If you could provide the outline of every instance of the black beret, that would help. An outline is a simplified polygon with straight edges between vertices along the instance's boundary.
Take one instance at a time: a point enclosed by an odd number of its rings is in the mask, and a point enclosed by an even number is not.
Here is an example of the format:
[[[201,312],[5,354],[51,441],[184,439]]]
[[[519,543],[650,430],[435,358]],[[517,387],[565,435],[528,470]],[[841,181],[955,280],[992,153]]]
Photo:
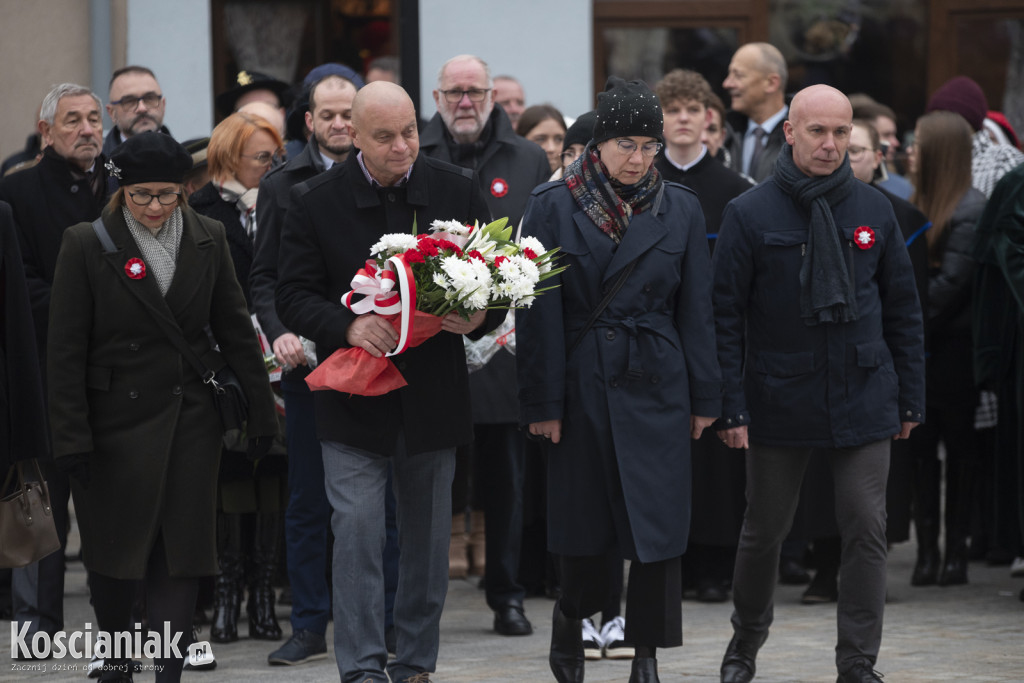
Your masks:
[[[234,112],[237,100],[246,93],[255,90],[269,90],[275,93],[281,101],[284,97],[285,91],[289,89],[289,84],[262,73],[242,70],[237,74],[234,86],[230,89],[217,95],[215,99],[216,106],[226,117]],[[282,100],[281,104],[286,105]]]
[[[564,138],[563,145],[563,152],[569,149],[571,145],[575,144],[586,145],[591,139],[593,135],[596,118],[596,112],[590,111],[579,116],[568,129]]]
[[[110,174],[118,179],[121,186],[138,183],[157,182],[182,183],[185,173],[192,168],[193,162],[192,157],[186,149],[169,135],[155,131],[149,131],[134,135],[116,147],[112,152],[106,167]]]
[[[663,114],[658,98],[644,82],[637,80],[627,82],[617,76],[610,76],[607,81],[605,91],[599,94],[596,111],[597,119],[593,132],[593,140],[595,144],[616,137],[624,137],[637,136],[654,138],[660,142],[664,142],[663,131]]]

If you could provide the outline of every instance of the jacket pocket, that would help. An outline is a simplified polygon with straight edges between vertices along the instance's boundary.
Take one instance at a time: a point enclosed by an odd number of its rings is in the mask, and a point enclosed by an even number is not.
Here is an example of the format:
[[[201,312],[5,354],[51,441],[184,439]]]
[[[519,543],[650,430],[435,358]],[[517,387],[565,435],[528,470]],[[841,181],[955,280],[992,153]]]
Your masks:
[[[876,340],[878,341],[867,342],[856,345],[856,360],[858,367],[865,368],[870,368],[882,366],[891,368],[893,364],[890,351],[884,340]]]
[[[814,353],[810,351],[803,352],[765,352],[757,354],[754,359],[754,371],[753,376],[760,397],[766,405],[781,406],[805,405],[807,400],[814,395],[814,387],[818,381],[814,373]]]
[[[765,246],[774,247],[779,247],[800,246],[805,245],[808,239],[808,232],[805,228],[800,230],[789,230],[771,231],[763,233],[763,242]]]
[[[87,366],[86,373],[86,384],[87,388],[101,391],[109,391],[112,377],[112,369],[98,366]]]

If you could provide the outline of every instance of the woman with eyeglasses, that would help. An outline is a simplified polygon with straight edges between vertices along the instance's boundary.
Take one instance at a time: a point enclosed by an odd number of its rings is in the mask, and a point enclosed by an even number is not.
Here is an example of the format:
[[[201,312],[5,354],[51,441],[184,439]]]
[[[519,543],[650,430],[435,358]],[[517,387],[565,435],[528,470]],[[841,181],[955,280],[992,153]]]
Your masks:
[[[85,222],[65,230],[52,286],[47,357],[50,423],[57,466],[69,473],[98,629],[113,634],[134,631],[132,609],[139,580],[144,584],[150,630],[182,634],[179,646],[183,655],[189,643],[199,578],[216,572],[215,537],[216,486],[223,430],[212,391],[166,331],[173,327],[209,369],[218,370],[226,364],[238,375],[248,400],[248,453],[255,458],[265,453],[277,428],[274,405],[262,357],[230,258],[223,226],[192,211],[182,200],[182,180],[193,161],[182,146],[164,133],[147,132],[134,135],[114,150],[107,168],[121,183],[101,218],[109,243],[104,247],[102,231]],[[132,681],[130,654],[128,659],[108,658],[101,681]],[[156,681],[179,681],[184,660],[157,658]]]
[[[662,112],[657,98],[645,84],[612,77],[598,99],[593,135],[580,158],[568,165],[563,181],[548,183],[535,190],[526,209],[522,238],[535,237],[547,248],[560,247],[561,262],[567,269],[547,283],[558,285],[516,314],[518,344],[531,352],[517,357],[521,419],[546,446],[548,473],[548,549],[559,556],[562,594],[555,605],[549,663],[557,682],[583,681],[582,619],[601,610],[611,587],[609,556],[630,560],[624,640],[634,646],[631,683],[657,682],[656,648],[682,645],[680,557],[686,549],[690,514],[690,444],[721,412],[721,380],[716,354],[711,298],[711,266],[702,211],[695,195],[679,185],[664,182],[652,163],[664,140]]]
[[[254,237],[257,226],[255,222],[255,208],[259,183],[265,173],[281,161],[283,142],[276,128],[266,119],[252,114],[234,113],[216,126],[211,135],[207,153],[210,182],[189,197],[189,203],[196,212],[220,221],[225,225],[238,277],[249,302],[248,275],[252,262]]]
[[[280,526],[284,483],[284,458],[266,458],[254,467],[235,440],[227,439],[221,465],[218,528],[218,572],[214,589],[210,640],[221,643],[235,642],[239,638],[237,625],[243,598],[248,588],[247,612],[250,639],[279,640],[282,634],[275,612],[275,593],[272,585],[280,555]],[[256,232],[255,209],[260,179],[280,160],[283,142],[275,127],[267,120],[256,115],[237,112],[222,121],[212,132],[207,150],[210,182],[189,197],[190,205],[198,213],[220,221],[224,224],[235,272],[244,291],[247,303],[251,304],[248,285]]]

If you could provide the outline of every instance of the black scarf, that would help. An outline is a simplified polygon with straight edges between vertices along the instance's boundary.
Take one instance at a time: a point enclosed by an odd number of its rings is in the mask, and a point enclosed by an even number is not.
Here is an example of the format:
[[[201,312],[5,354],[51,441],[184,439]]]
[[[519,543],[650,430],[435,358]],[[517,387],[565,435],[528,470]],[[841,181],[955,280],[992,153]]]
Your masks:
[[[794,164],[791,145],[787,144],[782,147],[774,167],[774,182],[802,208],[810,214],[810,222],[806,254],[802,261],[799,276],[801,288],[800,313],[806,325],[811,326],[823,323],[842,323],[855,321],[858,317],[852,260],[848,265],[843,253],[842,242],[832,214],[833,207],[849,196],[855,181],[847,156],[836,170],[828,176],[807,176]]]
[[[651,205],[662,183],[661,176],[653,164],[646,175],[633,185],[625,185],[614,179],[608,179],[607,171],[592,143],[588,143],[583,153],[566,168],[564,181],[578,205],[598,227],[618,244],[633,214],[640,213]]]

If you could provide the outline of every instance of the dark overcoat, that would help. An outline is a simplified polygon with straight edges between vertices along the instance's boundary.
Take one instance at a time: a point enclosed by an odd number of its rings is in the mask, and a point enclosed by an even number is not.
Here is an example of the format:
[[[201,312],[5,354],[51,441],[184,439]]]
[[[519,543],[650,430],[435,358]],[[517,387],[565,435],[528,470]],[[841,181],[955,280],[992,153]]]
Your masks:
[[[15,224],[8,204],[0,201],[0,320],[0,430],[0,476],[4,476],[13,461],[48,458],[49,439],[41,373],[34,330]]]
[[[99,216],[110,193],[112,179],[105,179],[97,190],[63,159],[50,151],[45,153],[36,165],[0,179],[0,200],[8,202],[12,208],[16,224],[36,331],[36,340],[41,352],[46,349],[48,309],[56,261],[64,230],[78,222],[95,220]],[[105,158],[101,156],[95,162],[101,174]]]
[[[286,328],[315,342],[318,359],[323,360],[340,348],[350,348],[345,336],[356,315],[339,302],[351,288],[351,279],[370,256],[370,248],[386,233],[412,232],[414,218],[422,231],[434,220],[457,220],[471,223],[488,213],[470,171],[419,154],[405,186],[381,188],[371,186],[353,153],[346,161],[294,188],[281,237],[276,299],[278,316]],[[413,454],[450,448],[470,442],[473,437],[463,336],[442,331],[417,347],[409,349],[393,360],[409,385],[381,396],[367,397],[326,390],[314,392],[318,437],[388,456],[395,454],[398,436],[404,430],[406,449]],[[498,310],[476,334],[495,328],[505,314]]]
[[[756,160],[756,164],[750,170],[749,177],[759,183],[772,175],[777,157],[786,143],[782,120],[769,133],[762,152]],[[733,132],[727,143],[730,155],[731,169],[742,174],[744,142],[750,119],[738,111],[729,111],[727,117],[726,122]]]
[[[55,458],[87,452],[92,473],[87,487],[73,480],[72,489],[82,537],[83,561],[89,569],[114,578],[142,579],[156,536],[162,532],[171,576],[206,576],[217,572],[215,541],[216,488],[222,429],[210,389],[155,323],[157,317],[179,326],[192,349],[214,370],[226,361],[242,381],[249,404],[248,437],[275,435],[277,424],[267,373],[234,270],[221,223],[199,216],[186,207],[176,270],[166,297],[161,295],[154,276],[131,280],[124,269],[128,259],[143,257],[127,227],[120,208],[104,211],[104,221],[118,251],[105,253],[89,222],[67,229],[56,268],[51,305],[48,380],[51,426]],[[207,325],[219,345],[223,361],[212,354]]]
[[[325,170],[315,138],[311,138],[299,154],[285,164],[272,169],[263,176],[260,183],[256,208],[256,223],[258,227],[255,239],[252,265],[249,275],[249,293],[252,309],[256,314],[261,327],[271,344],[279,337],[289,331],[281,322],[275,307],[275,290],[278,278],[278,265],[281,234],[290,199],[290,192],[294,186],[311,178]],[[281,386],[300,391],[305,388],[304,378],[308,373],[306,366],[300,366],[282,374]]]
[[[749,425],[750,441],[780,446],[834,448],[855,447],[897,435],[901,421],[923,422],[925,413],[923,329],[913,270],[891,205],[877,190],[853,180],[849,196],[832,208],[849,269],[854,273],[858,320],[849,323],[808,326],[801,320],[799,272],[808,240],[809,217],[771,178],[748,191],[727,205],[714,255],[714,296],[719,355],[725,386],[722,427]],[[861,225],[872,229],[875,242],[865,249],[853,245],[854,233]]]
[[[240,220],[240,213],[234,204],[224,200],[211,180],[189,197],[189,205],[199,214],[214,219],[222,224],[229,247],[236,276],[246,298],[247,305],[251,305],[249,277],[254,255],[253,239],[247,234]]]
[[[531,308],[517,312],[519,396],[523,423],[561,419],[562,441],[548,446],[548,541],[551,552],[573,556],[594,555],[618,549],[627,558],[650,562],[679,556],[685,551],[689,532],[691,482],[689,416],[719,416],[722,387],[716,357],[711,301],[710,262],[702,213],[694,193],[668,182],[657,217],[650,211],[634,215],[618,246],[579,208],[563,181],[544,184],[533,193],[524,221],[523,233],[538,238],[547,248],[560,247],[565,272],[544,282],[558,287],[539,296]],[[635,259],[639,261],[627,281],[574,351],[568,352],[586,321],[625,267]]]

